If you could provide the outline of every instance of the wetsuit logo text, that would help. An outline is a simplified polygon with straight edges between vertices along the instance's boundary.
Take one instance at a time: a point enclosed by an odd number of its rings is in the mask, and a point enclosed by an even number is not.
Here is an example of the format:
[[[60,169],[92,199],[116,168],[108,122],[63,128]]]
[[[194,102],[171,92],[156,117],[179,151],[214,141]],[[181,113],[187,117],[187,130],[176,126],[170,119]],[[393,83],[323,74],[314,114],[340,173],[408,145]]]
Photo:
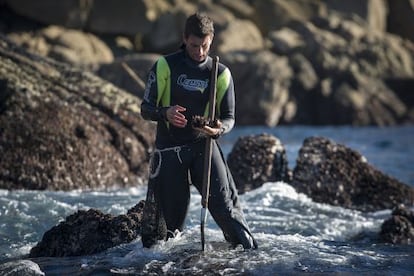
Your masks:
[[[189,91],[200,91],[202,94],[208,85],[208,79],[204,80],[192,79],[188,79],[186,74],[183,74],[178,77],[177,82],[178,85]]]

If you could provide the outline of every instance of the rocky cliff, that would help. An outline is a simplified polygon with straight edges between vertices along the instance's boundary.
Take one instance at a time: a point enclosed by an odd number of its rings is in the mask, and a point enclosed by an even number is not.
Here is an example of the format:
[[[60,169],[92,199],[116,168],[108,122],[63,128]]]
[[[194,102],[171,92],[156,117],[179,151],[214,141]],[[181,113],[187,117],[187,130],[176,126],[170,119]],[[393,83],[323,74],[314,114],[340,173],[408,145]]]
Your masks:
[[[257,1],[199,0],[115,1],[71,0],[34,2],[29,0],[2,0],[0,4],[0,30],[19,45],[37,53],[77,66],[90,68],[102,77],[135,95],[142,96],[142,85],[145,81],[146,73],[158,55],[177,49],[181,42],[183,24],[186,16],[196,11],[207,12],[216,23],[216,33],[212,53],[219,55],[233,72],[237,94],[237,125],[318,124],[341,125],[394,125],[414,122],[414,100],[411,94],[414,87],[414,48],[411,23],[414,16],[414,3],[409,0],[352,0],[348,1],[326,0],[269,0]],[[120,65],[127,62],[141,81],[137,83]]]

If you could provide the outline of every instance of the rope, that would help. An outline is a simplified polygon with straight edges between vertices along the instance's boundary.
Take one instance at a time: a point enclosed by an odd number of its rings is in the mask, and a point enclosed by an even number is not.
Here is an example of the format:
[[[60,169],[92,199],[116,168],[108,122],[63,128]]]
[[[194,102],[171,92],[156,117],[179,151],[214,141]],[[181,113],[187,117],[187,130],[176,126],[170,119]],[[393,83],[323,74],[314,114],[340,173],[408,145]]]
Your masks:
[[[160,153],[167,151],[171,151],[173,150],[177,155],[177,157],[181,164],[183,163],[180,154],[180,152],[183,146],[174,146],[176,147],[172,147],[161,149],[155,149],[151,157],[151,168],[149,177],[152,179],[158,176],[159,174],[162,162],[162,154]],[[158,156],[158,163],[155,169],[156,170],[153,170],[154,166],[155,155],[156,156]]]

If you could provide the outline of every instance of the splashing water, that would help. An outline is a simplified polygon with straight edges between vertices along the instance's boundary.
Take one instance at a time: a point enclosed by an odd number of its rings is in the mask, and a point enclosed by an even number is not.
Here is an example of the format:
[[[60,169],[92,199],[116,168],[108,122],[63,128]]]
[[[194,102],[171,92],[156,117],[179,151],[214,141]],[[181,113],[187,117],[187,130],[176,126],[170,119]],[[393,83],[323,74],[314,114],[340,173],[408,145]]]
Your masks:
[[[37,275],[115,275],[119,274],[140,275],[154,274],[191,275],[234,275],[238,274],[253,275],[318,273],[373,274],[411,275],[414,271],[414,245],[380,245],[376,239],[382,223],[391,215],[391,209],[373,213],[366,213],[314,202],[304,194],[297,193],[293,187],[283,182],[265,183],[262,187],[239,196],[250,227],[259,244],[258,250],[244,250],[240,247],[233,249],[225,241],[222,233],[209,215],[206,226],[206,251],[201,253],[200,224],[201,197],[193,187],[185,230],[167,241],[158,243],[153,249],[142,248],[141,239],[109,249],[102,253],[89,256],[58,258],[40,258],[30,259],[26,257],[30,250],[42,237],[43,233],[78,210],[93,208],[116,215],[122,214],[145,197],[146,187],[126,189],[117,189],[99,192],[74,191],[70,192],[10,191],[0,190],[0,265],[5,263],[22,265]],[[388,167],[392,162],[399,166],[387,169],[410,182],[412,178],[411,169],[397,164],[413,162],[414,151],[409,146],[414,128],[403,129],[402,134],[387,137],[386,149],[382,149],[385,156],[379,154],[374,137],[384,136],[383,130],[368,129],[362,136],[366,139],[343,137],[360,150],[365,149],[363,154],[380,166]],[[301,140],[292,129],[293,133],[285,133],[281,140],[285,142],[288,153],[299,150]],[[347,132],[335,129],[331,132],[325,129],[319,131],[340,136]],[[301,129],[301,135],[307,135],[312,129]],[[367,145],[360,141],[371,141]],[[239,130],[240,136],[246,130]]]

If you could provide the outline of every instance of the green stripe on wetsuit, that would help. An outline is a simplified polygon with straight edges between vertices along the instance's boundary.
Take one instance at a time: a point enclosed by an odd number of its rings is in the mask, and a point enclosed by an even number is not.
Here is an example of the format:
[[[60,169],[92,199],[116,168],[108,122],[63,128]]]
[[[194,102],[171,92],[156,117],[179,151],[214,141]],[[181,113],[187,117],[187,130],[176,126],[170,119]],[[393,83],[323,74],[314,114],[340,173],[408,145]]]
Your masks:
[[[171,72],[169,66],[165,58],[163,57],[162,57],[158,60],[157,65],[156,71],[157,79],[157,89],[158,87],[157,96],[157,105],[160,106],[160,99],[161,101],[161,106],[164,107],[170,106],[171,96],[171,80],[170,82]]]
[[[217,81],[217,86],[216,105],[216,111],[219,116],[220,114],[220,106],[226,91],[228,88],[230,83],[231,77],[230,70],[227,68],[218,76]],[[204,115],[206,118],[209,114],[208,113],[209,107],[209,103],[208,103],[205,110]]]

